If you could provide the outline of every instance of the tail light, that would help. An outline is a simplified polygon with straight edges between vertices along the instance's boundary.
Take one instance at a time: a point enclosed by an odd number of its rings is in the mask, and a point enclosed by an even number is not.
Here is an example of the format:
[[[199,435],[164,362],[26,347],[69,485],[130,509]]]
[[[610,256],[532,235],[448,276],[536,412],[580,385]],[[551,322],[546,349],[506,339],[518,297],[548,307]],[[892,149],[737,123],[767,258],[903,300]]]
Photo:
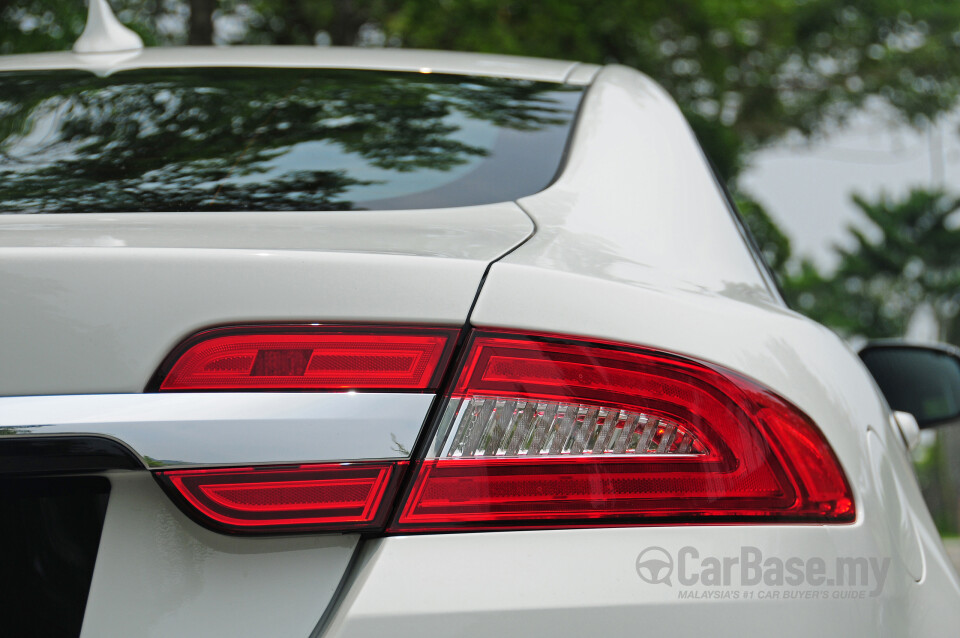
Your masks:
[[[723,369],[647,350],[515,334],[475,333],[436,435],[390,530],[394,532],[610,525],[677,522],[739,521],[848,522],[855,518],[851,491],[839,463],[816,426],[799,410],[758,385]]]
[[[232,532],[361,531],[397,533],[721,522],[778,522],[845,523],[856,519],[851,490],[839,462],[816,425],[796,407],[761,386],[725,369],[652,350],[550,336],[502,332],[473,332],[425,449],[409,461],[328,463],[287,467],[208,468],[158,471],[155,475],[188,512],[209,526]],[[437,392],[458,334],[454,329],[324,326],[219,328],[196,335],[175,351],[157,375],[157,391],[261,390],[288,391],[386,390],[404,392]]]
[[[198,333],[174,350],[158,371],[151,388],[157,391],[348,391],[435,392],[445,371],[458,333],[457,329],[390,326],[310,325],[269,325],[217,328]],[[391,510],[396,491],[408,462],[402,461],[329,463],[279,467],[202,468],[154,472],[160,482],[188,513],[209,528],[238,533],[383,530]]]
[[[333,390],[436,390],[457,334],[457,330],[401,327],[339,326],[265,326],[217,328],[203,332],[190,339],[177,349],[161,369],[158,391]]]
[[[382,528],[387,509],[383,504],[389,502],[397,483],[400,468],[407,463],[333,463],[284,468],[247,468],[174,470],[157,472],[158,478],[189,504],[209,525],[230,531],[288,531],[361,530]]]

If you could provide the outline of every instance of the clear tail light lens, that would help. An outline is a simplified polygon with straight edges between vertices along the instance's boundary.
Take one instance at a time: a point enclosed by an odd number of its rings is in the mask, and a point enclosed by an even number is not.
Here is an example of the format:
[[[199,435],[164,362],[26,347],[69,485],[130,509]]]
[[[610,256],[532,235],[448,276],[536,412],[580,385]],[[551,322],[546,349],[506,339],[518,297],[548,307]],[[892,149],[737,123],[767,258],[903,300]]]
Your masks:
[[[157,477],[191,506],[188,510],[201,516],[204,524],[228,531],[246,532],[351,530],[382,529],[401,469],[406,463],[368,462],[364,463],[333,463],[280,468],[245,468],[173,470],[156,472]]]
[[[834,453],[812,421],[792,405],[750,381],[719,368],[652,351],[550,337],[496,333],[475,333],[439,428],[390,530],[397,532],[472,529],[527,528],[679,522],[738,521],[850,522],[855,515],[851,491]]]
[[[440,455],[449,458],[504,458],[569,455],[678,455],[699,456],[708,454],[708,450],[692,430],[668,418],[633,410],[571,402],[508,397],[474,396],[451,403],[454,436],[448,437],[445,451]]]

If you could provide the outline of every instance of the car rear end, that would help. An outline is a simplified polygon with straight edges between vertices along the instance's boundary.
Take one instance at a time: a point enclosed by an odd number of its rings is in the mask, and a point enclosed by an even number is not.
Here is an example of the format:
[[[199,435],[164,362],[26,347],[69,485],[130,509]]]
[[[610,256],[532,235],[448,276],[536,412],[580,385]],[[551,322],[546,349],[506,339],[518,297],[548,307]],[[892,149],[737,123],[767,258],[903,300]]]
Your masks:
[[[4,525],[5,618],[18,636],[206,635],[258,636],[703,634],[938,635],[955,620],[958,582],[943,560],[883,404],[859,363],[831,334],[787,311],[729,211],[676,107],[652,83],[630,70],[515,59],[398,52],[403,65],[372,53],[212,51],[202,65],[182,50],[68,65],[58,57],[9,59],[3,76],[6,119],[0,207],[0,225],[0,361],[0,497],[12,523]]]

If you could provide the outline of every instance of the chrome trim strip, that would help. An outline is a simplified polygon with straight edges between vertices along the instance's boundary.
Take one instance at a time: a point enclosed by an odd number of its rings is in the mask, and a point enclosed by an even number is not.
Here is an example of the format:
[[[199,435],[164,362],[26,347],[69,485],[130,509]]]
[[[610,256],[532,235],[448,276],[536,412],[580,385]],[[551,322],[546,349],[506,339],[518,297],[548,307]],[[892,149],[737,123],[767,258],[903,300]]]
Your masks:
[[[408,458],[435,394],[365,393],[342,393],[186,393],[0,397],[0,438],[10,436],[94,435],[112,438],[128,446],[151,468],[203,465],[228,465]]]

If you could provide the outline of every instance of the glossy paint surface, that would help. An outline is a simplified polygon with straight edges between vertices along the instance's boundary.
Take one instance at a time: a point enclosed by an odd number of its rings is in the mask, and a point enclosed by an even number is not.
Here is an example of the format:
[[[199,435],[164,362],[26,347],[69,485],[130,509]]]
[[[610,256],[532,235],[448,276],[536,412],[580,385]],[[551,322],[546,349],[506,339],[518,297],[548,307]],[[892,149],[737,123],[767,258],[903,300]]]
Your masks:
[[[533,224],[514,203],[459,209],[437,209],[421,211],[306,212],[256,212],[159,214],[145,213],[114,215],[95,213],[28,217],[0,216],[0,247],[7,248],[124,248],[171,248],[275,250],[399,255],[489,261],[531,233]]]
[[[327,636],[373,636],[383,632],[402,637],[423,636],[537,635],[567,637],[598,635],[627,638],[639,635],[744,637],[776,635],[786,638],[833,637],[883,637],[950,634],[948,613],[938,617],[903,615],[903,602],[915,584],[888,575],[883,595],[859,600],[786,598],[781,594],[791,588],[722,586],[683,586],[677,581],[676,562],[670,583],[651,584],[639,578],[636,567],[637,556],[648,547],[660,547],[675,558],[680,548],[693,547],[701,557],[739,557],[744,546],[757,548],[763,556],[822,557],[828,564],[843,556],[869,556],[886,552],[858,528],[782,526],[771,529],[740,526],[697,526],[438,535],[388,538],[367,545],[352,583]],[[423,569],[424,565],[457,564],[469,556],[469,577],[446,568]],[[680,599],[679,591],[708,592],[702,599]],[[737,597],[721,598],[724,591],[740,593]],[[797,591],[821,591],[813,587],[799,587]],[[753,598],[744,599],[746,589],[754,592]]]

